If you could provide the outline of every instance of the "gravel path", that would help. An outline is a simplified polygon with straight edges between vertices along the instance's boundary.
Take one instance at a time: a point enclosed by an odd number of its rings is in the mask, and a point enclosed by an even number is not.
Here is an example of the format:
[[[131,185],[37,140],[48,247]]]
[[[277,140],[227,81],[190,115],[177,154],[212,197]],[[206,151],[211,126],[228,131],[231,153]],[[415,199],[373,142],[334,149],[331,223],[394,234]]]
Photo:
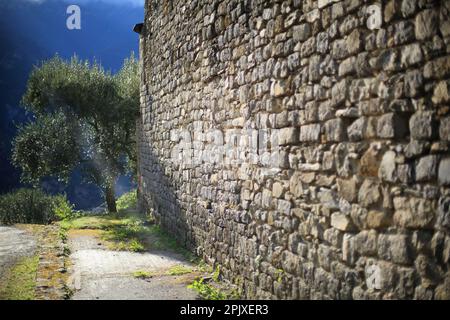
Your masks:
[[[146,279],[138,279],[133,276],[133,272],[144,270],[148,272],[164,274],[164,271],[175,265],[189,265],[182,257],[168,252],[152,252],[138,253],[123,251],[115,251],[109,250],[103,246],[97,236],[91,232],[87,230],[69,233],[69,243],[72,253],[70,257],[72,262],[71,273],[69,284],[74,291],[73,299],[91,300],[100,299],[114,300],[143,299],[147,300],[160,299],[197,299],[196,293],[186,287],[190,280],[189,275],[181,276],[170,276],[164,275],[156,276]]]
[[[36,248],[36,241],[32,235],[23,230],[19,229],[15,227],[10,227],[0,226],[0,279],[2,278],[5,272],[8,268],[12,266],[20,259],[27,256],[31,256],[35,252]]]

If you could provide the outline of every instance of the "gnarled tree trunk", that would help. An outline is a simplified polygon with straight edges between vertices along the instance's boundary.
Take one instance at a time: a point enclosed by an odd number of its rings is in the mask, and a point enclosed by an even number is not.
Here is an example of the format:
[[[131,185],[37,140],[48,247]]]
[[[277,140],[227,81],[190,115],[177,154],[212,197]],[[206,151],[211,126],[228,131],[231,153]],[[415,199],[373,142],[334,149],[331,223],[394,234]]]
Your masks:
[[[111,212],[117,212],[115,194],[115,192],[114,179],[113,182],[109,183],[108,184],[105,190],[105,198],[107,205],[108,211]]]

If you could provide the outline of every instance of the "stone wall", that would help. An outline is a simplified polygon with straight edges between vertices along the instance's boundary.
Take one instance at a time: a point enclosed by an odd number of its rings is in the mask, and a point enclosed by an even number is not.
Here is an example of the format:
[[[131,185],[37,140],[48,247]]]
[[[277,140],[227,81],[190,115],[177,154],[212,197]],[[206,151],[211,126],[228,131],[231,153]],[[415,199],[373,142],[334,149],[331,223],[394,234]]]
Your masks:
[[[247,298],[314,299],[372,299],[383,298],[450,299],[450,153],[450,1],[403,0],[378,2],[359,0],[292,0],[288,1],[234,0],[147,0],[144,26],[141,37],[142,73],[141,118],[139,125],[139,192],[141,205],[152,211],[160,223],[180,241],[212,263],[220,265],[223,276],[241,286]]]

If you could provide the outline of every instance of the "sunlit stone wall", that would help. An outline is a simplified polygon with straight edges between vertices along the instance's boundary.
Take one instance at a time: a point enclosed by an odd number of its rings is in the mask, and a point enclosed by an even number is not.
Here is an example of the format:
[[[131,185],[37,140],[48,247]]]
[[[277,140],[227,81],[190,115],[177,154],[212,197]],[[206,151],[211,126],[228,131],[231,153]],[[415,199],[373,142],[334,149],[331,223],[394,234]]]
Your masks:
[[[450,1],[405,0],[376,2],[359,0],[223,1],[189,0],[159,1],[147,0],[141,44],[143,70],[139,140],[139,193],[141,206],[152,212],[165,229],[212,264],[220,265],[223,276],[241,287],[248,298],[339,299],[417,298],[428,299],[450,298],[450,157],[449,153],[450,131]]]

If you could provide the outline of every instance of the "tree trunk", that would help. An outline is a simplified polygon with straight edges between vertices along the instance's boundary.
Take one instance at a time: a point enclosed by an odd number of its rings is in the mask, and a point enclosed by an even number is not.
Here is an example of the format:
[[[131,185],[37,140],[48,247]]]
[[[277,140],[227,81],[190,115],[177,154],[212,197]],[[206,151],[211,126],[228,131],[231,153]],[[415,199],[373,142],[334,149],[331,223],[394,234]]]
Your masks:
[[[115,191],[114,183],[114,179],[113,178],[113,182],[109,183],[106,188],[105,193],[105,198],[107,205],[108,211],[113,213],[117,212],[116,206]]]

